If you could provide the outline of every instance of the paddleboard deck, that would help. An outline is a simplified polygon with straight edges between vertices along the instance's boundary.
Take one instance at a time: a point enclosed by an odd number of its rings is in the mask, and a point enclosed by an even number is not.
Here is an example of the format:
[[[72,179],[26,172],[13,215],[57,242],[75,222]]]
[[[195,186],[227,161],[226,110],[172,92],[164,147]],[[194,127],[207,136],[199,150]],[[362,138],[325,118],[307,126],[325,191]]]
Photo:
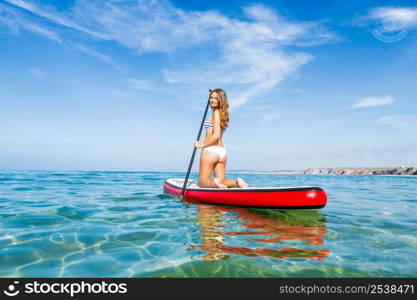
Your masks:
[[[324,207],[327,202],[327,196],[325,192],[322,188],[313,186],[287,187],[257,187],[239,188],[205,188],[199,187],[195,181],[189,179],[184,196],[188,199],[201,202],[257,208],[294,209],[316,209]],[[181,195],[184,179],[175,179],[169,179],[164,182],[164,189],[166,193],[177,196]]]

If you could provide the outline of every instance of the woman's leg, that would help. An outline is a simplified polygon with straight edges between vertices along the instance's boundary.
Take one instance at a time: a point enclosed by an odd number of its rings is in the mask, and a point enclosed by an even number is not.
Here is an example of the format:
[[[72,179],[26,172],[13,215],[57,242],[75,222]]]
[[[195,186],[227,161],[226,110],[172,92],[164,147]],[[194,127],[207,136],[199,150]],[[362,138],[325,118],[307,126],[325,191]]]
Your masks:
[[[225,173],[227,157],[226,155],[225,157],[219,158],[217,163],[215,165],[213,170],[214,172],[214,182],[220,186],[224,188],[225,188],[229,187],[223,183],[223,182],[225,178]]]
[[[214,177],[218,179],[219,181],[223,181],[225,178],[225,172],[227,159],[227,155],[223,157],[218,159],[218,160],[214,167]]]
[[[225,185],[229,188],[234,187],[239,187],[243,188],[248,187],[247,183],[240,178],[236,180],[229,179],[225,178],[225,174],[227,158],[227,154],[226,156],[220,159],[219,159],[218,163],[215,164],[214,168],[214,172],[215,178],[217,178],[221,183]]]
[[[225,187],[224,185],[218,182],[215,182],[211,180],[211,174],[213,171],[214,167],[218,161],[218,156],[217,154],[210,151],[208,151],[202,150],[200,160],[200,166],[199,185],[202,187],[210,188],[214,188]]]
[[[235,180],[229,179],[225,179],[221,182],[225,185],[230,188],[232,187],[247,188],[248,186],[248,185],[242,178],[238,178]]]

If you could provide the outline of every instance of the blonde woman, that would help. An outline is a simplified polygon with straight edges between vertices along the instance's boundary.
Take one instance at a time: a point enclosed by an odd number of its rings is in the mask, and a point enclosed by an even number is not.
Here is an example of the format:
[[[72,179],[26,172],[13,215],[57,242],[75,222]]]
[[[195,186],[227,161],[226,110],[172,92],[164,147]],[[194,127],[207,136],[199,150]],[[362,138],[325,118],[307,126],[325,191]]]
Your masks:
[[[235,180],[225,178],[225,174],[227,158],[227,154],[222,139],[223,134],[229,123],[229,118],[227,96],[225,92],[221,89],[216,89],[210,91],[210,106],[212,110],[212,115],[205,121],[204,126],[206,129],[206,135],[204,141],[201,143],[197,141],[195,142],[194,146],[198,148],[202,148],[200,160],[200,165],[199,184],[201,187],[212,188],[225,188],[236,187],[245,188],[249,186],[242,178],[238,178]],[[212,182],[211,175],[214,171],[214,178]]]

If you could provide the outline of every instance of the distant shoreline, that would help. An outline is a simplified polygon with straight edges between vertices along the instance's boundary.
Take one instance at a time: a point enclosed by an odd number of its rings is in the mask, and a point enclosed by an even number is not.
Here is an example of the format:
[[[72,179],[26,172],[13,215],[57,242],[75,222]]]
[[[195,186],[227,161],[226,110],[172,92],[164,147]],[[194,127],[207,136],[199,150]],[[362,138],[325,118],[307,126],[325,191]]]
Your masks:
[[[305,170],[292,170],[270,171],[240,170],[232,170],[228,173],[253,174],[273,174],[277,175],[281,174],[283,175],[294,174],[329,175],[365,175],[388,176],[417,176],[417,167],[408,167],[386,168],[381,167],[377,168],[368,168],[362,167],[364,168],[309,168]]]

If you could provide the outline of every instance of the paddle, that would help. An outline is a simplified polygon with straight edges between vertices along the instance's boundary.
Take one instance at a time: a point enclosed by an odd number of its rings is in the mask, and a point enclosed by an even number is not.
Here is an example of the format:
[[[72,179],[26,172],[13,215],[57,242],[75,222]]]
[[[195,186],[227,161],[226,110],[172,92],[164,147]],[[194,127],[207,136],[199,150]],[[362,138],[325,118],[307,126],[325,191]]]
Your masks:
[[[182,191],[180,199],[182,200],[183,199],[186,188],[186,187],[191,170],[196,152],[197,148],[197,147],[194,146],[194,147],[191,159],[189,165],[187,173],[185,178],[183,188],[182,186]],[[206,117],[210,102],[210,97],[212,90],[211,88],[209,91],[209,99],[208,99],[204,114],[199,130],[197,137],[197,141],[199,141],[201,134],[204,122],[206,118]]]

